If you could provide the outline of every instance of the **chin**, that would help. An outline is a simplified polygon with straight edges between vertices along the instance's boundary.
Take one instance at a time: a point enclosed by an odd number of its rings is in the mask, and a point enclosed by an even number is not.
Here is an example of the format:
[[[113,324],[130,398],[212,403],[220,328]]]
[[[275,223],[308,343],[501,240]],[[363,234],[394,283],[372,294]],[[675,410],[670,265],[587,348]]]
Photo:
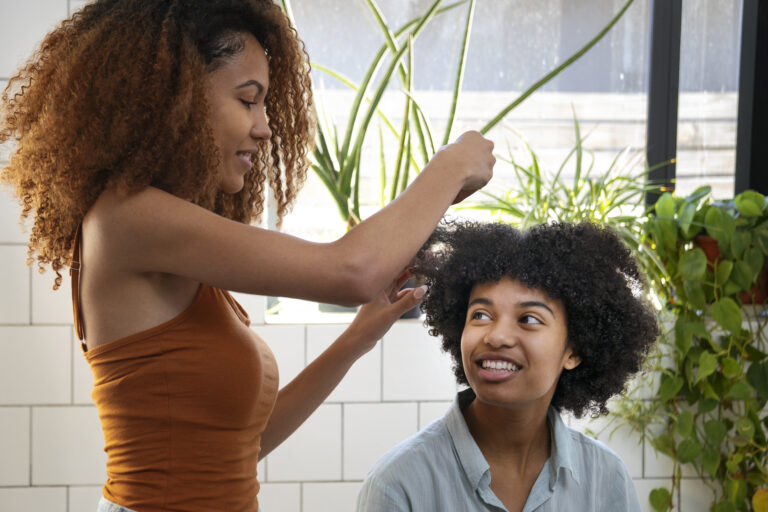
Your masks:
[[[241,179],[233,179],[227,180],[221,183],[220,187],[220,191],[227,194],[233,195],[238,193],[242,191],[244,187],[244,181],[241,177]]]

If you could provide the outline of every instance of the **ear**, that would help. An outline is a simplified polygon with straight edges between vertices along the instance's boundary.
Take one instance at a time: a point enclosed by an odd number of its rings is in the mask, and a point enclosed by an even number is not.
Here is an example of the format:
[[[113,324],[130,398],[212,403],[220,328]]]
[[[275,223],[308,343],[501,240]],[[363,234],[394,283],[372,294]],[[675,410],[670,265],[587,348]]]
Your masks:
[[[567,347],[564,354],[563,359],[563,369],[567,370],[571,370],[577,367],[581,362],[581,358],[573,352],[571,348]]]

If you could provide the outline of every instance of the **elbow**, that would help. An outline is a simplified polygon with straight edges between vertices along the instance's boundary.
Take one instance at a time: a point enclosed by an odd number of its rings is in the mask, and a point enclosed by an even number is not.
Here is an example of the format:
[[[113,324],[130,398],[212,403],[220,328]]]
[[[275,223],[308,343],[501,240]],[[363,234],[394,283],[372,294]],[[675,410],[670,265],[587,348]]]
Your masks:
[[[343,265],[342,275],[339,277],[342,283],[338,289],[343,291],[343,297],[339,297],[341,305],[348,306],[355,306],[367,303],[371,301],[376,297],[383,287],[380,282],[381,280],[372,264],[364,259],[359,258],[355,258]]]

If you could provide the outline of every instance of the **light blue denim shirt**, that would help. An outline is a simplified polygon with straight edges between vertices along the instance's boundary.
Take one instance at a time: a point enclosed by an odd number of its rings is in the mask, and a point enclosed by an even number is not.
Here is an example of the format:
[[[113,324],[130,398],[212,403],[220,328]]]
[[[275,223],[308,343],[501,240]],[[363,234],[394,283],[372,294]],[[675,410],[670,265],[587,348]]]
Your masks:
[[[490,488],[491,477],[489,466],[469,431],[461,410],[475,398],[472,389],[467,389],[459,393],[444,417],[433,422],[420,432],[392,449],[379,460],[368,475],[358,497],[357,512],[426,512],[503,511],[507,510]],[[604,444],[566,426],[555,409],[549,408],[548,417],[552,438],[551,455],[534,484],[522,512],[637,512],[641,510],[631,477],[619,456]]]

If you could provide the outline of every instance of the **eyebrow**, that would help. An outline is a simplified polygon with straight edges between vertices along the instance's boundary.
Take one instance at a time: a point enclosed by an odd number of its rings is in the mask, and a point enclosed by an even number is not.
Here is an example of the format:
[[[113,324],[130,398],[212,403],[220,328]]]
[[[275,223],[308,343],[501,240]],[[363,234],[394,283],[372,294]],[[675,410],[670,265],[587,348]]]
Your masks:
[[[264,92],[265,88],[259,81],[255,80],[248,80],[248,81],[241,84],[236,87],[236,89],[239,89],[251,86],[255,86],[258,90],[258,93],[261,94]]]
[[[538,301],[526,301],[519,304],[520,307],[536,307],[543,308],[549,311],[554,318],[555,316],[553,311],[549,306],[542,302]],[[468,304],[468,308],[476,304],[481,304],[490,306],[492,303],[491,301],[485,298],[480,297],[473,300]]]

